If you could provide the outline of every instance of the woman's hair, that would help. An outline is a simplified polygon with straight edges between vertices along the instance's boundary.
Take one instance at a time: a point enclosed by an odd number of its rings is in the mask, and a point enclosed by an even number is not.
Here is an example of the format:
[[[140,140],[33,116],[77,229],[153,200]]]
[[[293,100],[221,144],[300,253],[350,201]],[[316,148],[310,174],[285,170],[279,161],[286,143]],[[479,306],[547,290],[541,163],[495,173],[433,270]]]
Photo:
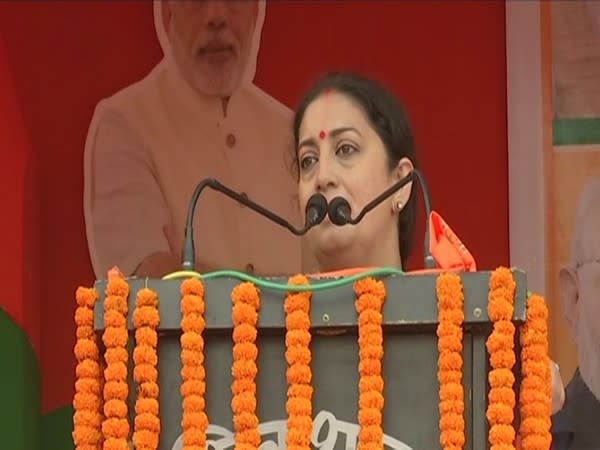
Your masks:
[[[294,144],[295,152],[293,162],[294,172],[299,175],[298,159],[299,129],[304,117],[305,111],[312,102],[323,93],[330,90],[347,96],[363,110],[370,124],[383,142],[386,152],[390,170],[394,169],[402,158],[409,158],[416,170],[417,164],[415,155],[414,140],[404,109],[392,93],[375,81],[359,75],[347,72],[334,72],[326,75],[308,90],[302,98],[295,112],[293,123]],[[399,241],[399,250],[404,264],[411,250],[416,211],[415,190],[414,184],[408,202],[400,212],[398,221]]]

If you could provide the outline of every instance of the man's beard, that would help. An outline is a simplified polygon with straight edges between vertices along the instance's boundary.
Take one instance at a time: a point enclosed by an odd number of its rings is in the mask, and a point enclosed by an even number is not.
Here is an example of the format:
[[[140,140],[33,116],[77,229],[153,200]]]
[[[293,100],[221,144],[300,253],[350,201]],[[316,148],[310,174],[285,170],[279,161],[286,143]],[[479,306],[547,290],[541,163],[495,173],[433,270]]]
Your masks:
[[[600,401],[600,325],[597,323],[598,317],[585,309],[587,308],[578,308],[577,341],[578,365],[582,378],[597,400]],[[594,298],[593,301],[598,301]]]
[[[180,35],[176,30],[176,24],[172,18],[171,25],[171,31],[169,37],[171,52],[175,63],[183,76],[193,89],[202,95],[226,97],[230,97],[239,86],[242,81],[247,62],[244,46],[240,46],[237,55],[232,59],[230,64],[224,64],[228,67],[211,67],[208,65],[199,68],[197,59],[199,51],[192,55],[188,54],[186,47]],[[220,42],[230,42],[231,38],[221,38]]]

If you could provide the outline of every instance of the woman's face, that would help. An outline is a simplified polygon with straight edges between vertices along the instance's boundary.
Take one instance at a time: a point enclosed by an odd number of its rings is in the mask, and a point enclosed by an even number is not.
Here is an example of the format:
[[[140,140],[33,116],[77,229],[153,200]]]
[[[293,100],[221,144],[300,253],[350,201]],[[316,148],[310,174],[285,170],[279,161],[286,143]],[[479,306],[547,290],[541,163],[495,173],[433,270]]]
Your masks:
[[[298,134],[299,199],[301,211],[305,210],[306,203],[312,194],[320,192],[330,201],[337,196],[342,196],[350,203],[353,218],[360,213],[363,207],[386,189],[409,173],[413,166],[408,159],[403,159],[391,171],[383,142],[368,121],[362,109],[349,96],[332,91],[323,94],[310,104],[306,110]],[[408,199],[411,187],[409,183],[399,192],[368,213],[359,224],[339,226],[332,224],[328,217],[319,225],[313,228],[306,236],[308,246],[319,262],[321,271],[363,266],[400,266],[400,257],[398,249],[397,213],[392,206],[399,201],[404,205]]]

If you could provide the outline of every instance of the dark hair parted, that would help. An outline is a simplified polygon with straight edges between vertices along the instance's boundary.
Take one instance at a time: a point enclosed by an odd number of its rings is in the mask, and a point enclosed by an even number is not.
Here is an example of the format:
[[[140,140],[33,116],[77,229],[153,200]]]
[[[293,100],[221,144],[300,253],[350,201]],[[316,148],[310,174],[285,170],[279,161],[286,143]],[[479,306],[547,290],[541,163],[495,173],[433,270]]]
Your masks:
[[[414,140],[404,109],[394,95],[381,85],[371,79],[349,72],[333,72],[324,76],[304,94],[295,112],[293,123],[294,146],[295,150],[294,165],[294,171],[299,174],[298,160],[299,130],[306,110],[310,104],[324,92],[333,91],[347,96],[359,106],[365,114],[368,121],[383,142],[387,154],[389,169],[393,170],[402,158],[408,158],[417,170]],[[409,200],[400,213],[398,221],[399,243],[399,250],[404,264],[410,253],[413,239],[416,210],[416,190],[413,183]]]

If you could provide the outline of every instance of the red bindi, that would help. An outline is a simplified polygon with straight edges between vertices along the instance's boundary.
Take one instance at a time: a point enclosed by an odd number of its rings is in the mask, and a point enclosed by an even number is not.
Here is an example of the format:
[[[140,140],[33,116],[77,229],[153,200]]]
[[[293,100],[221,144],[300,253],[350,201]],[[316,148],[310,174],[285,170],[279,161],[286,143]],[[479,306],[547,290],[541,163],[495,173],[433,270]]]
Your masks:
[[[323,139],[326,137],[326,132],[323,130],[321,130],[319,134],[319,136],[322,140]]]

